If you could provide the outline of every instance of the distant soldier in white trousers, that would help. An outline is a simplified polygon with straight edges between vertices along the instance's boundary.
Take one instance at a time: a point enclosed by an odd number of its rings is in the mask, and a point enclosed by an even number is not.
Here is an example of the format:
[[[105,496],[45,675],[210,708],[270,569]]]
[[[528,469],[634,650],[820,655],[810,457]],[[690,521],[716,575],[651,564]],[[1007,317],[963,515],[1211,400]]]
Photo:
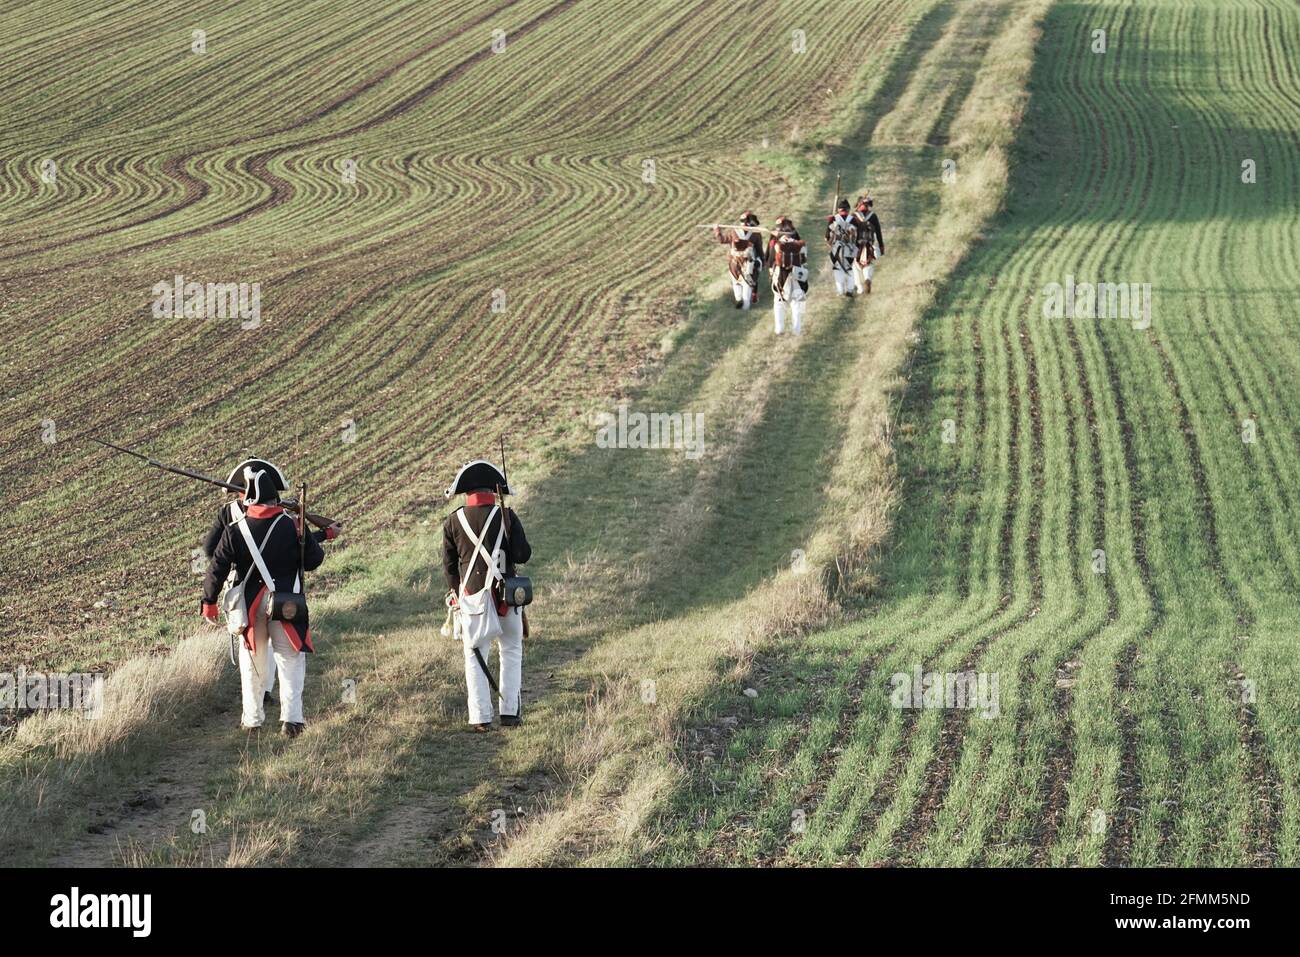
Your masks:
[[[859,197],[854,217],[857,228],[857,255],[854,260],[853,269],[856,288],[859,294],[871,294],[875,261],[884,255],[883,235],[878,217],[873,209],[874,202],[870,196]]]
[[[837,296],[852,296],[856,274],[854,269],[858,246],[858,228],[846,199],[839,199],[835,214],[827,218],[825,238]]]
[[[808,287],[807,249],[792,221],[786,215],[777,219],[777,231],[769,242],[766,260],[772,282],[775,333],[780,336],[785,330],[785,316],[788,305],[792,321],[792,328],[795,335],[801,335]]]
[[[716,241],[730,247],[728,258],[728,273],[732,286],[734,304],[737,309],[749,309],[758,297],[758,284],[763,263],[761,234],[755,229],[760,225],[759,217],[747,209],[740,217],[741,227],[724,229],[720,226],[713,226]]]

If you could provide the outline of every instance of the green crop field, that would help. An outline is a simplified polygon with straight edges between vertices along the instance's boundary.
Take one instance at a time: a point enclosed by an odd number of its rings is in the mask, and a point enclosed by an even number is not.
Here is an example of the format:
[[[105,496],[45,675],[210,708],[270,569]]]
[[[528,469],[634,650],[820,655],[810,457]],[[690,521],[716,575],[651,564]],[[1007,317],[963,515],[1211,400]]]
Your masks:
[[[1286,0],[995,0],[470,2],[431,17],[420,3],[47,3],[15,6],[0,37],[0,332],[0,441],[0,666],[108,669],[105,720],[42,713],[0,730],[0,840],[20,864],[1268,866],[1300,864],[1299,550],[1296,290],[1300,287],[1300,10]],[[196,625],[195,549],[219,498],[86,443],[91,434],[145,447],[158,458],[217,474],[251,450],[280,462],[348,527],[316,578],[307,732],[293,741],[245,736],[224,635]],[[465,458],[491,455],[505,434],[539,584],[524,667],[525,726],[489,737],[467,734],[460,648],[440,635],[442,489]],[[718,244],[696,223],[727,222],[745,208],[793,215],[814,250],[808,326],[802,338],[772,337],[770,310],[734,311]],[[888,241],[871,298],[835,299],[818,235],[839,175],[846,194],[874,193]],[[703,416],[704,454],[598,447],[592,417],[617,406]],[[178,274],[197,282],[260,282],[261,323],[153,315],[154,286]],[[1057,288],[1088,309],[1053,309]]]

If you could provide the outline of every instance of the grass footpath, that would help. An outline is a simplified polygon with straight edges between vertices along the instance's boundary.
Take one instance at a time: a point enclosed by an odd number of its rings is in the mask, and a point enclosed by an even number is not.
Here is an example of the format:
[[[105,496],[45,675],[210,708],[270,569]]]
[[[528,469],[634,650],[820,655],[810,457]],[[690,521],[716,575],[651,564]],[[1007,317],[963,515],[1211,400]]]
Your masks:
[[[864,302],[814,298],[809,331],[795,352],[762,329],[713,367],[714,389],[729,389],[736,424],[718,472],[700,477],[665,504],[670,520],[648,549],[668,552],[650,568],[685,554],[644,591],[658,614],[640,626],[609,634],[576,664],[596,691],[584,714],[568,709],[569,733],[551,758],[569,788],[540,815],[531,815],[494,857],[503,864],[685,862],[701,859],[694,838],[726,818],[736,796],[761,783],[752,776],[762,765],[729,760],[753,744],[763,753],[825,731],[837,702],[817,695],[825,675],[870,652],[868,641],[804,674],[793,674],[777,643],[834,621],[873,588],[876,554],[890,526],[898,485],[893,455],[898,397],[919,318],[1000,203],[1007,176],[1006,148],[1017,125],[1042,3],[936,4],[914,23],[905,46],[888,63],[874,63],[860,109],[829,132],[820,182],[802,222],[810,222],[841,171],[850,193],[865,185],[887,198],[894,225],[876,294]],[[699,407],[708,392],[681,393],[682,381],[666,375],[656,407]],[[763,847],[723,842],[703,859],[724,862],[762,858]],[[760,845],[788,833],[789,814],[753,823]],[[944,158],[954,158],[961,175],[950,185],[941,178]],[[776,738],[756,740],[768,718],[777,718]],[[639,692],[644,681],[653,682],[653,704]],[[812,711],[811,727],[788,719]],[[760,691],[754,700],[741,693],[751,684]]]

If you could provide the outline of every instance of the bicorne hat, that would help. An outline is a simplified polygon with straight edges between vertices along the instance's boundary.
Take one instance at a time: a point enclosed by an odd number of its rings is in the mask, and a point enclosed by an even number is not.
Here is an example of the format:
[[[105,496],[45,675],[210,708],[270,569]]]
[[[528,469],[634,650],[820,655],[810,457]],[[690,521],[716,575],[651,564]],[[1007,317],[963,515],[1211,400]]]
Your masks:
[[[504,475],[492,464],[484,460],[475,460],[463,465],[450,485],[445,491],[445,497],[450,498],[454,495],[485,489],[495,491],[499,486],[504,494],[513,494]]]
[[[228,484],[239,485],[245,489],[244,501],[250,504],[257,504],[277,497],[275,493],[289,490],[290,486],[282,471],[274,464],[258,458],[251,458],[239,463],[232,471],[227,480]]]

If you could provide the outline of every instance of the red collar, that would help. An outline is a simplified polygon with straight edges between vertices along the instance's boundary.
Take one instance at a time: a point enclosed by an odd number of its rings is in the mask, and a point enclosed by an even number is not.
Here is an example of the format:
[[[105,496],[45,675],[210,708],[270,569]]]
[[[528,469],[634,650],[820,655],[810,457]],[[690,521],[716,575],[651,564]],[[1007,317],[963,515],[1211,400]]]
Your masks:
[[[255,519],[264,519],[273,517],[283,512],[283,508],[278,505],[272,505],[255,504],[245,506],[248,517]]]
[[[489,506],[495,504],[495,493],[486,491],[475,491],[467,493],[466,500],[467,506]]]

